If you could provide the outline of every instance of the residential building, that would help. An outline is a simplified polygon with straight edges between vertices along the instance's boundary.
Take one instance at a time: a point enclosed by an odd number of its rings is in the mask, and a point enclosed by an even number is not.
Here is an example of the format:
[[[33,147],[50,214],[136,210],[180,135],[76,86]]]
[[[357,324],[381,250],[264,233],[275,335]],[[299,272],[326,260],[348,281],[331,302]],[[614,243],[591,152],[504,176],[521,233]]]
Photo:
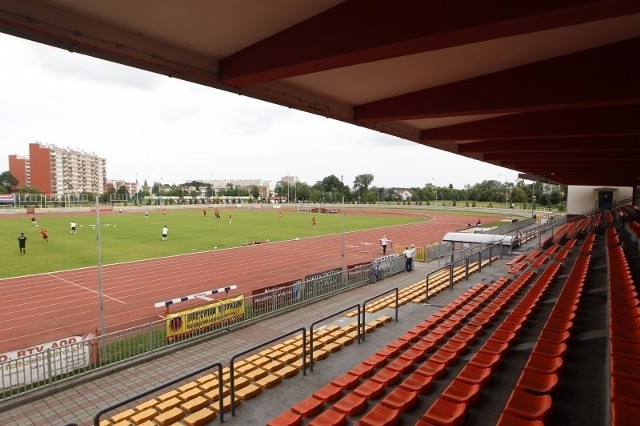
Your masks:
[[[17,187],[31,186],[30,163],[29,158],[24,156],[12,155],[8,155],[9,165],[9,171],[18,181]]]
[[[119,190],[123,186],[125,187],[129,196],[134,196],[138,190],[138,182],[133,182],[122,180],[109,180],[107,183],[107,190],[109,191],[113,190],[114,192]]]
[[[214,190],[217,194],[221,190],[228,188],[228,184],[232,184],[234,188],[238,188],[249,189],[254,186],[258,187],[259,193],[261,199],[265,199],[270,196],[271,188],[271,182],[258,179],[242,179],[228,180],[206,180],[203,182],[211,184]]]
[[[106,160],[94,154],[37,143],[29,143],[29,158],[9,155],[9,172],[18,179],[18,186],[30,186],[45,194],[58,195],[68,195],[84,193],[103,193],[106,188]]]

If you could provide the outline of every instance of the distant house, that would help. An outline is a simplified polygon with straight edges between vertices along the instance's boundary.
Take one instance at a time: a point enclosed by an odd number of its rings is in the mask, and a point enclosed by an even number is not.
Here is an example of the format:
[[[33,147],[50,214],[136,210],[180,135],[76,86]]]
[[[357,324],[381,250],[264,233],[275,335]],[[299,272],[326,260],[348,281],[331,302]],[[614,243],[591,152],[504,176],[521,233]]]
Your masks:
[[[412,193],[408,190],[404,189],[398,189],[394,191],[394,193],[395,197],[400,200],[405,201],[411,198],[412,197]]]

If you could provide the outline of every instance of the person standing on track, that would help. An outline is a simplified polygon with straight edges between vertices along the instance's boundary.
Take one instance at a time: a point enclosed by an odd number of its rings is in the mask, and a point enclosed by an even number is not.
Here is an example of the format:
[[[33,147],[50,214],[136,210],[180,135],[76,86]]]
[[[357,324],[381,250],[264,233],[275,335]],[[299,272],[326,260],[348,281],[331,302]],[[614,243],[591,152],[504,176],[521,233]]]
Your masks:
[[[23,234],[25,233],[21,233],[19,237],[18,236],[19,248],[20,254],[22,255],[26,254],[26,243],[27,237]]]
[[[382,235],[384,236],[380,239],[380,243],[382,247],[382,254],[385,255],[386,255],[387,246],[388,242],[386,235]]]
[[[162,229],[162,240],[165,241],[167,240],[168,232],[168,228],[165,224]]]

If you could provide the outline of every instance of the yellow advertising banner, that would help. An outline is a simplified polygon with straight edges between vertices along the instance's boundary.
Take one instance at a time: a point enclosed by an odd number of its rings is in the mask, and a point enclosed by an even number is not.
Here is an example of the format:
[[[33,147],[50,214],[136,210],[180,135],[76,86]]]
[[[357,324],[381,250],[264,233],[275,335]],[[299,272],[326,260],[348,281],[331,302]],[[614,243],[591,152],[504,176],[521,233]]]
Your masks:
[[[168,339],[196,332],[203,329],[212,328],[220,324],[235,321],[244,317],[245,309],[245,303],[244,296],[242,295],[235,298],[227,299],[200,307],[168,315],[166,319],[166,333]]]

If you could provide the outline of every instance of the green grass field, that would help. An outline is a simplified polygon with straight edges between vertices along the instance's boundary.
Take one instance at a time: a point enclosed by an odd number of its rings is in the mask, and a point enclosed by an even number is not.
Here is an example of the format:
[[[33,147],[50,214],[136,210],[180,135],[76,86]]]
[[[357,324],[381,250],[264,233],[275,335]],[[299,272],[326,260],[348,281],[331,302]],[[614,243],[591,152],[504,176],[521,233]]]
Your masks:
[[[200,209],[169,210],[165,216],[159,210],[149,209],[149,217],[144,217],[144,212],[100,214],[101,257],[103,265],[126,261],[152,258],[203,251],[235,247],[254,241],[278,241],[341,233],[342,229],[342,214],[317,214],[317,228],[313,228],[311,222],[312,215],[283,210],[281,219],[276,209],[260,209],[249,210],[235,209],[221,209],[221,220],[213,219],[213,209],[209,210],[206,219]],[[0,251],[3,255],[3,261],[0,265],[0,278],[98,265],[98,250],[96,225],[96,215],[83,213],[64,215],[37,215],[37,226],[32,225],[30,219],[22,215],[18,217],[0,216]],[[409,223],[420,221],[420,217],[399,215],[389,216],[363,215],[347,212],[344,221],[344,232]],[[27,237],[26,255],[19,255],[17,238],[23,231]],[[41,225],[49,231],[49,243],[43,243],[39,232]],[[169,228],[168,241],[162,242],[161,231],[164,224]],[[69,234],[69,224],[74,219],[77,224],[77,235]],[[234,220],[229,225],[227,217],[230,212]]]

